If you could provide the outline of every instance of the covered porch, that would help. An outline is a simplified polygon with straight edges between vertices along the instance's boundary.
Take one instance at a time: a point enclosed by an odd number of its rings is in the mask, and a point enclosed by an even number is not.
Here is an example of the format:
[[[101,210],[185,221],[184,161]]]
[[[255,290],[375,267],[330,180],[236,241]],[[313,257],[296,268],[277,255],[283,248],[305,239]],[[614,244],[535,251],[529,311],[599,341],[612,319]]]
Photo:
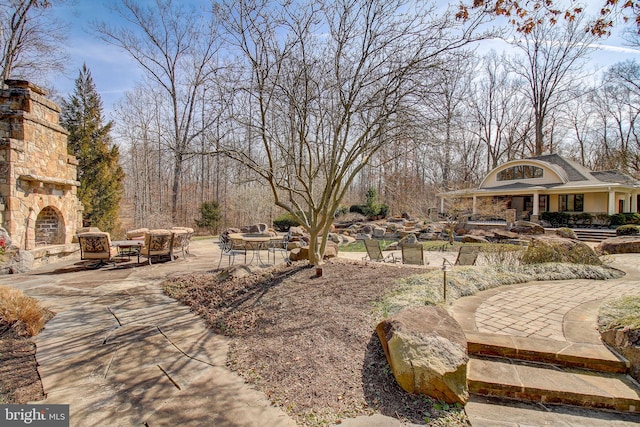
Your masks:
[[[543,212],[569,212],[613,215],[619,213],[633,213],[638,212],[640,195],[640,190],[635,188],[620,188],[620,186],[611,186],[604,188],[565,188],[560,191],[556,188],[552,190],[542,187],[519,188],[510,190],[503,188],[467,190],[440,194],[440,213],[444,215],[447,211],[447,200],[460,199],[467,199],[471,201],[471,214],[475,217],[483,214],[481,206],[491,203],[503,203],[507,209],[512,209],[516,211],[516,218],[537,221]]]

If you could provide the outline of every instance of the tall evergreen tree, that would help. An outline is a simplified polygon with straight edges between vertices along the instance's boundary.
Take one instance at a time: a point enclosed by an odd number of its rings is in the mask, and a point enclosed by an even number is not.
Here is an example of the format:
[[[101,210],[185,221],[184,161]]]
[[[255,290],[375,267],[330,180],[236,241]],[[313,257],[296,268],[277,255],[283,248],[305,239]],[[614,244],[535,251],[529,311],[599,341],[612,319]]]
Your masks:
[[[113,232],[118,226],[118,212],[123,190],[124,173],[119,163],[119,151],[117,146],[112,143],[110,135],[112,122],[103,125],[102,110],[102,102],[86,64],[84,64],[75,83],[75,91],[62,104],[61,123],[69,131],[68,144],[68,151],[78,159],[78,178],[81,184],[78,190],[78,197],[84,206],[83,220],[91,225],[99,228],[104,231]]]

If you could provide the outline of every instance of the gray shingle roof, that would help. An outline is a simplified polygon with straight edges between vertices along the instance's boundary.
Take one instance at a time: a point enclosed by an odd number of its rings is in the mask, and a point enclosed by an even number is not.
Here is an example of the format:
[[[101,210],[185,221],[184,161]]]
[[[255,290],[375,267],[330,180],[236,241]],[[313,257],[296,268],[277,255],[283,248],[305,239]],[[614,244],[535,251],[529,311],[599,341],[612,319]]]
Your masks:
[[[638,181],[632,177],[618,170],[610,170],[606,171],[595,171],[591,174],[597,179],[604,182],[616,183],[620,183],[630,185],[638,184]]]
[[[558,166],[565,170],[570,181],[586,181],[590,179],[585,175],[590,172],[586,169],[579,165],[569,161],[563,158],[556,154],[550,154],[530,158],[537,160],[544,161]]]

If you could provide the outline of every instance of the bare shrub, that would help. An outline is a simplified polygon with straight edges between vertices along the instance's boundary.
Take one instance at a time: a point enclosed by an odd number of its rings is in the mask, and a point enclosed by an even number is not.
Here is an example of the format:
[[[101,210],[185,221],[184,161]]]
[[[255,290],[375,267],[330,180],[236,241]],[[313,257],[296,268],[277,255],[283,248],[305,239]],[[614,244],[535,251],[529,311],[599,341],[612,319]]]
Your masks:
[[[482,250],[482,258],[485,264],[498,268],[510,270],[516,268],[520,265],[522,257],[524,253],[524,247],[517,245],[493,244],[483,245]]]
[[[602,265],[602,261],[593,250],[587,245],[581,242],[569,245],[563,242],[554,243],[548,242],[543,243],[537,242],[531,242],[527,250],[520,261],[524,264],[561,263],[567,263],[593,265]]]
[[[40,332],[46,322],[54,315],[51,311],[42,307],[37,300],[24,294],[21,290],[15,288],[4,286],[0,286],[0,333],[12,329],[15,334],[19,336],[33,336]]]

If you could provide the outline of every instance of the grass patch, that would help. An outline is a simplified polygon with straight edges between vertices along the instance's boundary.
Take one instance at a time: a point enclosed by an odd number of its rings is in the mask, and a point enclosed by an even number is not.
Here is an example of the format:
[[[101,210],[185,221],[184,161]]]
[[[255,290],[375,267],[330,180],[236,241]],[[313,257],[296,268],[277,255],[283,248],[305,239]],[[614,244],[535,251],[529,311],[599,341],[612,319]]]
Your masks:
[[[364,245],[364,241],[360,240],[355,241],[355,242],[345,245],[340,246],[339,250],[342,252],[367,252]],[[380,240],[380,244],[383,251],[389,246],[398,241],[392,240]]]
[[[47,321],[53,317],[53,313],[49,309],[43,308],[37,300],[24,294],[21,290],[12,287],[4,286],[0,286],[0,334],[10,330],[17,336],[26,337],[30,337],[35,335],[41,331]]]
[[[499,266],[455,266],[447,274],[447,302],[451,303],[461,297],[472,295],[480,291],[501,286],[537,281],[580,279],[606,280],[621,277],[624,273],[618,270],[603,266],[573,264],[565,263],[548,263],[542,264],[511,266],[507,268]],[[400,280],[400,288],[386,295],[376,304],[376,308],[384,318],[410,306],[442,304],[444,283],[442,270],[434,270],[427,273],[413,276]]]
[[[420,242],[426,251],[456,251],[462,246],[480,246],[481,252],[488,253],[520,251],[526,249],[526,246],[508,244],[486,243],[469,243],[455,242],[451,244],[446,241],[440,240],[434,240],[432,241],[428,241]],[[362,239],[346,245],[340,246],[340,251],[345,252],[366,252]],[[382,249],[384,250],[389,246],[397,242],[397,240],[380,240]]]
[[[628,296],[606,301],[601,305],[599,313],[598,322],[601,331],[613,329],[640,329],[640,296]]]

